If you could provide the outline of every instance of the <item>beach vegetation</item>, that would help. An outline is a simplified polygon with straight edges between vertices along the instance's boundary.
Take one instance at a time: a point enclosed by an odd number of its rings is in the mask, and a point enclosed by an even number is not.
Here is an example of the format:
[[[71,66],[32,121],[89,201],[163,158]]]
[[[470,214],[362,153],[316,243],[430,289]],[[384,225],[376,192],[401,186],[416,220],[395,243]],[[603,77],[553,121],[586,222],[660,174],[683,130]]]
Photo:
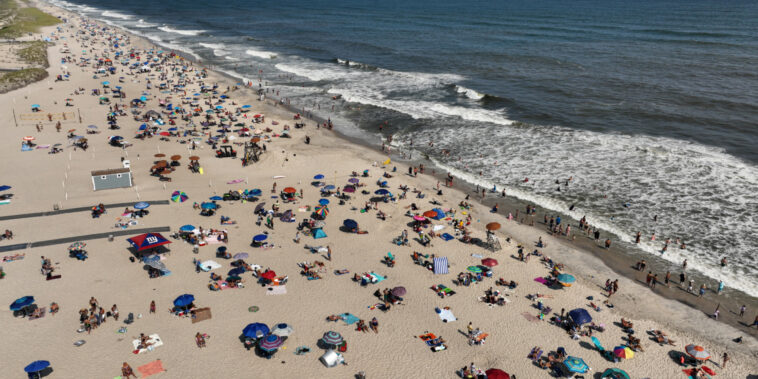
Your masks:
[[[38,31],[42,27],[55,25],[61,22],[59,19],[33,7],[25,7],[19,8],[14,0],[5,0],[0,3],[0,9],[4,9],[2,18],[3,24],[0,28],[0,38],[15,38],[20,37],[28,33],[33,33]]]
[[[8,72],[0,74],[0,93],[7,92],[19,88],[21,88],[29,84],[46,78],[48,74],[46,70],[42,68],[30,68]]]

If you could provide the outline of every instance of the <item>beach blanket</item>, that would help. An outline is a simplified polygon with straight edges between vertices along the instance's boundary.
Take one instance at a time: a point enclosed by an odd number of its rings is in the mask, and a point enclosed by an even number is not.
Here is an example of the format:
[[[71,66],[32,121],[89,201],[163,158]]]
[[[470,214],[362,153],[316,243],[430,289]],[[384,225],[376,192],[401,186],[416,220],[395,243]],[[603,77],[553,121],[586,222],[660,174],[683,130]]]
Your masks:
[[[475,258],[482,259],[483,257],[482,255],[478,254],[471,254],[471,256]]]
[[[210,235],[204,238],[204,239],[206,243],[211,244],[219,244],[222,242],[218,240],[218,235]]]
[[[441,309],[438,313],[439,318],[445,323],[450,322],[458,320],[457,319],[454,315],[451,310],[447,309]]]
[[[449,241],[454,239],[454,237],[448,233],[444,233],[439,237],[445,241]]]
[[[209,271],[223,267],[220,264],[212,260],[208,260],[200,263],[200,266],[203,271]]]
[[[4,262],[11,262],[19,260],[23,260],[25,256],[25,253],[20,254],[18,253],[11,256],[4,256],[2,260]]]
[[[434,274],[447,274],[449,273],[448,266],[448,261],[446,257],[435,257],[434,260]]]
[[[45,317],[46,313],[46,307],[41,307],[39,316],[31,316],[27,319],[30,320],[34,320]]]
[[[161,339],[158,334],[150,334],[149,337],[148,342],[153,344],[148,347],[149,348],[143,349],[137,349],[141,340],[137,339],[132,341],[133,347],[133,351],[136,354],[140,354],[149,351],[151,351],[156,348],[163,345],[163,341]]]
[[[160,360],[157,360],[136,368],[141,373],[142,379],[165,371]]]
[[[534,281],[542,284],[547,285],[547,280],[542,277],[538,277],[534,279]]]
[[[206,320],[208,320],[212,318],[211,309],[207,307],[206,308],[202,308],[195,310],[194,318],[193,316],[192,319],[192,324]]]
[[[351,325],[359,321],[359,318],[355,316],[350,313],[344,313],[339,315],[342,319],[347,325]]]
[[[375,280],[374,284],[375,283],[378,283],[386,279],[386,277],[380,275],[373,272],[370,273],[370,274]]]
[[[245,179],[236,179],[234,180],[228,181],[227,184],[234,184],[239,183],[245,181]]]
[[[266,295],[282,295],[287,293],[286,286],[287,285],[281,285],[277,286],[267,286],[266,289]]]
[[[0,205],[4,205],[9,204],[12,202],[9,200],[0,200]]]

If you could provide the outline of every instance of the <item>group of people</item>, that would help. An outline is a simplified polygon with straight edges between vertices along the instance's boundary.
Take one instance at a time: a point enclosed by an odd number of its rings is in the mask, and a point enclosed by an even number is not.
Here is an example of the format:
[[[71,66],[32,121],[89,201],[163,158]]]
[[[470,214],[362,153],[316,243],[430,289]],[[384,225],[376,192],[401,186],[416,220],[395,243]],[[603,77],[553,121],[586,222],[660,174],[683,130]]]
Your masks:
[[[106,322],[107,317],[111,317],[117,322],[119,318],[119,311],[117,305],[113,304],[110,311],[106,311],[99,303],[95,297],[91,297],[89,301],[89,308],[82,308],[79,312],[80,318],[79,318],[81,326],[89,335],[93,329],[95,329]]]

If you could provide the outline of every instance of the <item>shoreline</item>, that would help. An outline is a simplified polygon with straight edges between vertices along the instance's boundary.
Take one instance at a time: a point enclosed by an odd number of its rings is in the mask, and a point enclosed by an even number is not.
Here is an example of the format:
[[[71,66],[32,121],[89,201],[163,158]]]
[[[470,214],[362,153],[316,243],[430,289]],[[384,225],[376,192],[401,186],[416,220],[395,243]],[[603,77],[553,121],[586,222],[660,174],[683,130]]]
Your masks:
[[[731,334],[734,329],[726,325],[722,325],[701,314],[693,314],[688,307],[676,302],[660,296],[649,298],[643,287],[636,287],[635,282],[639,282],[633,278],[630,280],[622,280],[622,289],[619,295],[611,299],[618,308],[607,313],[614,313],[618,312],[627,317],[630,313],[635,317],[642,318],[646,320],[652,320],[656,322],[678,331],[683,331],[688,337],[692,334],[699,336],[698,338],[709,340],[724,346],[729,346],[730,354],[732,351],[744,353],[745,356],[750,357],[750,349],[758,346],[755,339],[747,338],[745,342],[741,345],[730,344],[727,339],[734,338]],[[296,170],[306,170],[298,167],[298,163],[304,165],[310,163],[307,161],[303,161],[291,154],[295,154],[308,158],[310,153],[314,157],[318,155],[330,157],[333,159],[343,159],[347,161],[355,162],[355,165],[369,163],[374,158],[379,157],[384,155],[377,146],[372,146],[367,143],[356,143],[346,136],[339,132],[338,128],[331,132],[325,130],[319,131],[313,130],[312,126],[308,125],[305,130],[314,140],[311,147],[296,142],[303,137],[298,131],[289,142],[295,147],[288,147],[287,152],[282,159],[272,153],[265,156],[270,164],[272,159],[277,166],[281,164],[282,169],[286,164],[289,171],[301,172]],[[587,284],[587,289],[582,291],[593,293],[599,292],[596,286],[606,279],[603,277],[599,277],[600,273],[604,275],[614,268],[611,264],[610,266],[598,259],[596,254],[602,254],[592,249],[587,249],[586,246],[579,246],[579,249],[576,245],[582,245],[581,242],[573,245],[552,237],[545,237],[550,243],[546,251],[550,250],[550,255],[564,262],[570,267],[581,274],[581,279],[580,284]],[[536,235],[548,234],[544,230],[540,232],[540,224],[537,222],[535,228],[517,224],[512,222],[503,221],[503,214],[507,208],[523,209],[523,206],[518,206],[518,199],[508,199],[509,202],[507,206],[502,206],[500,214],[489,214],[487,211],[488,208],[487,201],[483,202],[484,206],[474,206],[477,210],[477,219],[475,223],[478,226],[482,225],[490,219],[500,221],[503,226],[502,232],[507,235],[511,235],[517,240],[529,247],[534,241]],[[442,189],[446,193],[444,197],[449,200],[451,206],[465,196],[465,194],[471,192],[471,187],[456,185],[455,189],[449,190]],[[428,174],[422,175],[417,179],[414,179],[414,185],[419,182],[419,187],[426,192],[430,192],[434,185],[435,178],[433,175]],[[520,263],[509,258],[506,254],[513,251],[513,246],[508,246],[503,253],[499,253],[495,255],[501,262],[502,266],[513,268]],[[287,110],[283,107],[275,107],[267,102],[265,103],[267,117],[269,117],[269,109],[273,118],[280,114],[285,115]],[[213,173],[214,168],[221,172],[220,164],[226,164],[226,160],[221,160],[224,162],[212,161],[215,158],[202,158],[209,163],[209,173]],[[399,180],[404,180],[407,169],[406,163],[401,161],[398,165],[398,171],[394,176]],[[141,37],[132,34],[120,28],[110,26],[111,28],[119,30],[125,34],[129,34],[136,40],[142,41],[145,45],[156,46],[156,44]],[[468,362],[469,358],[480,360],[477,356],[479,353],[471,353],[466,349],[460,360],[464,364]],[[213,193],[217,193],[223,192],[222,189],[226,189],[230,187],[222,182],[216,186],[209,185]],[[389,243],[380,237],[391,237],[380,231],[370,236],[373,238],[379,238],[375,241],[381,241],[385,246]],[[207,81],[212,82],[216,77],[229,78],[222,73],[215,71],[210,71],[210,75]],[[154,185],[150,188],[151,183],[146,183],[143,191],[149,191],[161,193],[161,190]],[[175,277],[181,275],[194,275],[187,269],[181,268],[176,270]],[[146,150],[146,141],[136,142],[134,149],[142,149],[143,155]],[[72,200],[67,200],[67,203],[74,203],[79,200],[84,204],[88,201],[87,197],[72,197]],[[244,95],[239,97],[234,95],[235,100],[240,101],[254,99],[255,95],[251,96]],[[521,351],[516,352],[508,351],[515,359],[524,360]],[[328,146],[335,146],[335,152],[333,153],[325,149],[323,152],[318,150]],[[103,242],[93,242],[93,246],[104,247],[108,245]],[[462,303],[455,303],[461,308],[456,308],[457,312],[465,313]],[[179,208],[175,208],[177,213],[188,217],[189,213],[185,211],[183,214]],[[462,293],[456,298],[451,300],[459,301],[463,300],[465,295]],[[495,316],[487,317],[487,322],[492,321],[500,321]],[[464,245],[457,245],[456,241],[455,250],[459,249],[458,246],[463,246],[459,250],[470,250]],[[289,165],[287,158],[297,162],[293,168]],[[174,245],[176,250],[188,250],[186,246],[178,246]],[[117,152],[107,151],[104,155],[117,156]],[[270,144],[271,150],[280,149],[276,144]],[[253,171],[254,176],[258,166],[254,163],[253,170],[248,170],[247,172]],[[401,265],[406,265],[407,257],[401,258]],[[171,224],[173,228],[178,225],[176,221],[172,218]],[[205,298],[212,296],[202,291],[202,297]],[[376,174],[378,167],[371,167],[372,173]],[[273,303],[268,305],[274,309],[280,309]],[[237,216],[241,218],[244,217],[242,212],[236,212]],[[395,271],[390,271],[392,279],[396,277]],[[316,191],[310,187],[307,187],[309,193]],[[451,274],[458,271],[458,268],[452,268]],[[647,354],[643,359],[652,358],[651,354]],[[207,154],[209,149],[205,146],[205,151],[200,151]],[[550,343],[554,342],[561,344],[556,337],[555,341],[549,341]],[[297,283],[293,283],[292,286],[298,290]],[[269,363],[267,368],[273,370],[273,366]],[[683,322],[687,323],[686,327],[682,325],[676,325]],[[434,241],[439,249],[439,244],[445,242],[440,242]],[[424,297],[431,297],[429,293],[424,293]],[[409,310],[414,309],[410,303],[408,306]],[[230,206],[230,212],[235,212],[234,208]],[[655,314],[656,310],[660,312],[663,308],[663,313]],[[413,313],[415,317],[421,317],[420,314]],[[718,339],[712,334],[720,334]],[[520,267],[530,267],[534,270],[533,266],[517,266]],[[325,281],[333,281],[336,279],[330,278]],[[235,95],[239,92],[234,91],[230,93]],[[337,235],[338,231],[329,231]],[[573,296],[571,293],[564,296],[569,297]],[[585,245],[592,245],[592,242],[583,244]],[[93,161],[95,152],[93,145]],[[415,296],[418,300],[419,296],[416,292]],[[404,334],[408,330],[401,329]],[[453,333],[447,332],[446,337]],[[461,321],[458,326],[464,326]],[[346,141],[351,143],[339,144]],[[226,302],[232,301],[227,297]],[[576,290],[580,290],[580,286],[577,286]],[[175,324],[172,320],[168,324]],[[350,334],[350,338],[357,338]],[[409,346],[416,346],[408,342]],[[584,354],[588,356],[591,354],[585,352]],[[257,101],[250,104],[259,104]],[[432,198],[436,197],[433,195],[428,195]],[[526,287],[528,283],[521,284]],[[724,316],[728,313],[725,309]],[[288,362],[293,357],[288,357]],[[154,139],[153,144],[158,143]],[[444,175],[441,171],[438,175]],[[63,12],[70,13],[64,10],[60,10]],[[263,181],[262,176],[258,179]],[[688,321],[693,322],[690,326]],[[401,167],[406,168],[406,170],[402,170]],[[271,173],[270,169],[266,174]],[[380,230],[381,226],[375,229]],[[283,237],[280,234],[277,238]],[[259,258],[265,261],[266,258]],[[393,270],[398,270],[401,268],[396,268]],[[522,377],[521,372],[518,377]],[[280,118],[286,121],[286,118]],[[321,161],[330,161],[328,159]],[[442,247],[448,247],[452,245],[444,246]],[[460,289],[461,292],[466,289]],[[390,316],[381,316],[385,318]],[[284,237],[279,240],[283,241]],[[151,222],[149,218],[147,222]],[[245,233],[241,231],[237,233]],[[50,251],[48,249],[45,254]],[[149,285],[155,286],[153,283]],[[299,296],[294,294],[291,296]],[[394,313],[391,315],[396,317]],[[238,350],[235,346],[234,350]],[[466,355],[474,355],[470,357]],[[362,358],[364,356],[356,356]],[[227,175],[232,175],[228,172]],[[188,183],[183,184],[188,186]],[[293,269],[289,268],[290,272]],[[515,324],[515,321],[510,321]],[[510,339],[510,336],[505,337]],[[543,340],[538,343],[543,343]],[[322,376],[324,371],[321,371]],[[330,371],[329,375],[333,374]],[[347,375],[347,372],[342,373]],[[104,154],[99,152],[97,154]],[[400,312],[405,311],[401,309]],[[754,312],[756,310],[750,309]],[[300,330],[305,329],[301,327]]]

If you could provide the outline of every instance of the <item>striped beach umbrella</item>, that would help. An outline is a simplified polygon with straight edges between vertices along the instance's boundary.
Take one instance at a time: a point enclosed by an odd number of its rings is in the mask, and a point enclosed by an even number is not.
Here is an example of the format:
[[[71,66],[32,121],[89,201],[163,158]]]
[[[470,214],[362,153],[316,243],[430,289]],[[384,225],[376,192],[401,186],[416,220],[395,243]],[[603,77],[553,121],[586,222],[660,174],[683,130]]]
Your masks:
[[[711,358],[711,354],[707,351],[703,347],[698,345],[690,344],[685,347],[686,353],[692,357],[698,360],[705,361]]]
[[[577,357],[569,356],[564,360],[564,364],[571,372],[578,373],[585,373],[589,370],[589,366],[585,362],[583,359]]]
[[[569,274],[559,274],[557,277],[557,281],[562,285],[568,287],[570,287],[573,282],[575,282],[575,277]]]
[[[601,375],[601,378],[616,379],[630,379],[630,378],[629,374],[625,372],[625,371],[618,368],[608,368],[610,369],[606,369]]]
[[[183,202],[187,200],[188,198],[187,194],[181,191],[174,191],[171,196],[171,200],[175,202]]]
[[[82,250],[86,245],[86,243],[80,241],[72,243],[69,247],[70,252],[71,251],[75,251]]]
[[[473,273],[481,273],[482,271],[482,269],[480,267],[476,266],[470,266],[466,268],[468,269],[467,270]]]
[[[343,343],[344,341],[343,337],[338,332],[332,331],[330,331],[325,333],[321,340],[326,344],[329,345],[339,345]]]
[[[630,359],[634,357],[634,351],[630,348],[627,346],[618,346],[613,349],[613,353],[616,357],[624,359]]]
[[[276,350],[283,345],[284,341],[280,336],[276,335],[268,335],[263,339],[259,340],[259,344],[258,345],[260,349],[267,352],[271,352]]]
[[[324,206],[318,206],[314,208],[314,214],[315,212],[318,216],[323,217],[327,216],[329,214],[329,210],[328,207]]]

